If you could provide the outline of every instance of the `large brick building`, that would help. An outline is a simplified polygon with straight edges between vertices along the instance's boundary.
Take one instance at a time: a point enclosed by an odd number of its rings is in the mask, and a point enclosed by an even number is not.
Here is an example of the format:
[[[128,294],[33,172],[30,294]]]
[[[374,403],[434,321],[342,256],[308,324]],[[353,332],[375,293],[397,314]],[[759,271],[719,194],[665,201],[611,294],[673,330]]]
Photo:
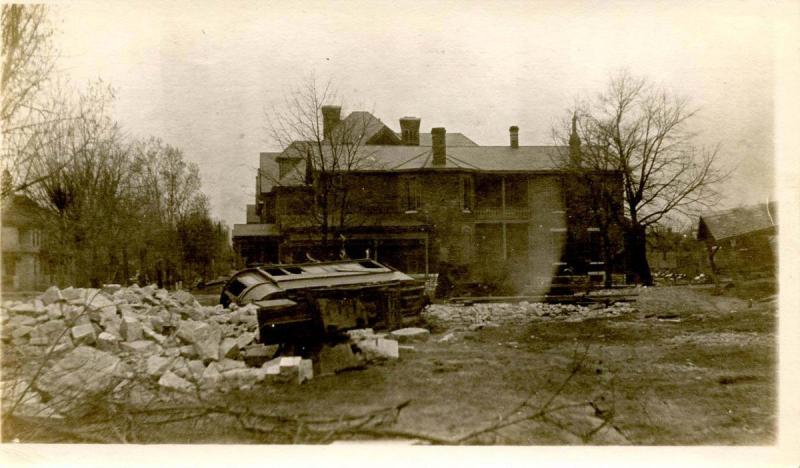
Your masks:
[[[575,134],[569,146],[519,146],[518,127],[511,127],[508,146],[481,146],[460,133],[447,133],[444,128],[433,128],[430,133],[419,133],[420,119],[409,117],[400,118],[400,133],[393,130],[369,113],[355,111],[340,121],[339,106],[323,106],[325,135],[354,121],[365,122],[357,165],[346,172],[351,223],[333,234],[334,241],[352,258],[368,256],[412,274],[455,271],[460,282],[504,283],[516,291],[531,291],[547,286],[554,274],[608,274],[599,243],[604,236],[582,209],[577,209],[566,163],[580,148]],[[234,225],[233,244],[246,263],[286,263],[318,258],[320,238],[319,228],[307,214],[315,199],[314,168],[307,155],[315,151],[330,151],[324,143],[297,141],[278,153],[261,153],[255,204],[247,206],[247,223]],[[615,182],[615,174],[602,174]],[[617,243],[617,231],[610,238]]]

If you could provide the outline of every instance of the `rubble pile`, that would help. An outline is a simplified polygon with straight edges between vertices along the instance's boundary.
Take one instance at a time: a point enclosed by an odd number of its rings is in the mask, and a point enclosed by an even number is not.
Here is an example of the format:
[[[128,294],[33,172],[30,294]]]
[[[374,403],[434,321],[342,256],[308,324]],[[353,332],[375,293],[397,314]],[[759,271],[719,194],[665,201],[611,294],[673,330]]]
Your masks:
[[[433,326],[446,329],[453,328],[465,328],[471,330],[496,327],[506,325],[524,324],[540,320],[554,320],[572,322],[582,321],[588,319],[612,317],[635,312],[634,308],[625,302],[617,302],[607,307],[600,304],[588,306],[569,304],[528,303],[524,301],[517,303],[478,303],[469,305],[447,304],[438,304],[432,305],[425,309],[422,315],[425,320]]]
[[[186,291],[169,292],[155,287],[107,285],[101,289],[51,288],[32,301],[6,301],[0,308],[1,337],[5,345],[2,389],[4,404],[18,405],[25,412],[52,417],[60,412],[72,411],[101,394],[124,395],[144,401],[153,392],[224,392],[234,389],[248,389],[261,382],[301,383],[313,377],[312,361],[298,356],[284,356],[271,359],[278,347],[257,344],[256,334],[258,326],[255,306],[202,306]]]

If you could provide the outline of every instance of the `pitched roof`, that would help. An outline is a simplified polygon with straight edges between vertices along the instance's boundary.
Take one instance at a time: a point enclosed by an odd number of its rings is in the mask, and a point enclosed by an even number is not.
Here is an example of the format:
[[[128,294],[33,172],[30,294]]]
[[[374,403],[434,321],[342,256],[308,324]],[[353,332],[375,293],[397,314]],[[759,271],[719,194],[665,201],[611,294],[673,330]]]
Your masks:
[[[751,206],[739,207],[727,210],[714,212],[701,216],[699,220],[698,239],[712,239],[719,241],[743,235],[775,228],[777,227],[777,203],[771,202]]]
[[[278,181],[277,179],[279,172],[279,166],[276,160],[276,158],[282,154],[281,152],[261,152],[260,155],[259,171],[257,177],[259,187],[256,188],[262,193],[268,193]]]
[[[559,169],[568,155],[564,147],[552,146],[521,146],[517,148],[506,146],[465,146],[463,147],[446,147],[446,167],[495,172],[524,172],[554,170]],[[399,171],[432,168],[432,148],[419,146],[362,146],[357,157],[361,163],[358,169],[362,171]]]
[[[471,170],[485,172],[528,172],[551,171],[560,169],[568,157],[568,147],[554,146],[521,146],[517,148],[506,146],[467,146],[463,147],[447,147],[445,168]],[[356,157],[359,161],[358,172],[378,171],[409,171],[432,168],[432,147],[392,145],[367,145],[359,148],[359,153]],[[305,166],[300,164],[278,181],[278,186],[296,186],[303,185]]]
[[[478,146],[476,143],[461,133],[455,132],[448,132],[445,136],[445,143],[447,147],[464,146]],[[419,133],[419,146],[432,146],[432,133]]]
[[[45,211],[37,203],[27,196],[14,194],[2,201],[2,212],[0,219],[5,226],[17,226],[22,227],[33,224],[39,223],[39,216]]]
[[[401,141],[400,137],[380,120],[369,112],[365,111],[353,111],[345,118],[340,121],[333,130],[334,133],[338,133],[340,138],[342,132],[352,133],[353,139],[359,139],[355,133],[363,131],[362,142],[367,143],[377,137],[385,135],[390,140],[398,143]]]

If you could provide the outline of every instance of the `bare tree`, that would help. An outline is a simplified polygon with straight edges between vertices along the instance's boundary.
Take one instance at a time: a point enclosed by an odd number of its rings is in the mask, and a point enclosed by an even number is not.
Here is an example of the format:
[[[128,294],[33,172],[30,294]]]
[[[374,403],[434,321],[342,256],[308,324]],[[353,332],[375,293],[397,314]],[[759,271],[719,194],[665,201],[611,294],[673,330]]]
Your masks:
[[[320,87],[313,78],[308,83],[294,91],[287,97],[282,109],[274,110],[267,116],[269,133],[273,141],[284,148],[282,156],[303,162],[288,177],[275,181],[279,183],[287,182],[306,187],[308,196],[306,218],[319,233],[321,249],[326,256],[331,253],[331,241],[337,236],[344,236],[349,228],[363,219],[364,215],[356,209],[355,195],[352,190],[352,178],[354,172],[366,166],[372,153],[365,147],[369,126],[373,124],[370,113],[354,113],[346,119],[335,122],[335,126],[330,122],[326,125],[323,113],[323,106],[339,101],[329,82]]]
[[[627,268],[634,281],[652,284],[652,278],[646,256],[646,235],[648,227],[675,215],[691,215],[701,208],[709,206],[720,198],[715,186],[728,176],[717,167],[719,148],[707,149],[698,147],[694,141],[696,135],[689,127],[690,120],[697,115],[697,109],[691,108],[686,98],[676,96],[626,72],[621,72],[612,78],[607,89],[594,100],[576,106],[572,113],[575,117],[575,129],[581,143],[578,159],[571,158],[570,165],[588,170],[618,171],[621,175],[625,206],[623,225]],[[568,140],[564,132],[560,132],[561,140]]]
[[[53,30],[48,20],[47,7],[43,5],[21,4],[7,4],[2,6],[2,77],[1,81],[2,101],[0,108],[0,118],[3,136],[2,157],[5,182],[2,189],[2,198],[42,181],[31,174],[31,167],[37,154],[31,147],[32,139],[41,130],[40,126],[60,117],[53,114],[53,109],[42,98],[42,92],[51,77],[56,53],[52,41]]]
[[[31,145],[37,156],[32,162],[32,177],[40,181],[27,191],[39,205],[45,209],[41,223],[46,231],[46,251],[64,280],[70,278],[81,284],[90,283],[94,285],[110,280],[111,270],[116,262],[110,261],[110,253],[114,248],[115,233],[126,219],[118,202],[129,194],[128,163],[128,150],[118,126],[109,116],[108,106],[113,96],[110,88],[99,82],[82,93],[65,94],[62,100],[51,108],[55,116],[70,115],[75,112],[85,117],[77,119],[55,117],[32,136]]]

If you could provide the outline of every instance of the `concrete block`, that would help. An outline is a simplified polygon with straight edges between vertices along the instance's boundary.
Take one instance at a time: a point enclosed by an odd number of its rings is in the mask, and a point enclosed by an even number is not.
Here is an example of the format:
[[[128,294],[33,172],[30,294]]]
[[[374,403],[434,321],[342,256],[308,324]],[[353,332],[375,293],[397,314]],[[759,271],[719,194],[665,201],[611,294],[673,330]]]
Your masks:
[[[104,351],[114,352],[119,349],[119,338],[111,333],[105,331],[100,333],[97,337],[96,343],[96,347]]]
[[[201,360],[190,360],[185,362],[192,376],[192,380],[196,381],[200,381],[206,369],[206,367]]]
[[[58,361],[37,380],[36,385],[39,390],[50,396],[60,404],[70,407],[78,402],[79,398],[108,391],[117,385],[124,373],[124,368],[120,359],[108,353],[86,346],[78,346]]]
[[[148,376],[153,377],[161,377],[170,367],[174,360],[172,359],[156,355],[148,357],[146,364],[146,372]]]
[[[47,306],[47,317],[50,319],[58,319],[63,317],[62,307],[62,303],[52,303]]]
[[[177,291],[172,294],[172,298],[179,303],[183,305],[192,307],[193,306],[198,305],[195,300],[194,296],[190,293],[186,291]]]
[[[280,362],[281,358],[275,358],[264,363],[261,367],[262,370],[264,370],[266,375],[271,376],[280,375]]]
[[[89,324],[93,323],[89,315],[85,313],[85,314],[78,315],[73,321],[75,325]]]
[[[264,380],[265,376],[263,371],[261,369],[247,368],[239,368],[223,371],[221,374],[222,378],[225,382],[225,386],[231,388],[238,388],[242,389],[246,388],[250,388],[259,381]]]
[[[244,360],[249,367],[262,367],[264,363],[274,356],[277,351],[278,347],[277,345],[269,345],[255,344],[246,347],[242,352]]]
[[[105,321],[101,323],[102,328],[107,332],[121,339],[122,339],[122,335],[121,328],[122,321],[118,316],[113,318]]]
[[[348,335],[352,341],[360,341],[367,338],[374,336],[374,330],[371,328],[367,328],[363,329],[356,329],[347,331]]]
[[[186,343],[193,344],[198,340],[196,335],[197,331],[204,327],[208,327],[210,325],[194,320],[180,320],[177,330],[177,336]]]
[[[150,328],[157,333],[162,333],[167,322],[160,314],[155,316],[150,316],[149,319]],[[168,318],[168,312],[164,311],[167,315]]]
[[[137,318],[127,316],[122,318],[122,321],[120,325],[120,331],[123,338],[127,341],[137,341],[143,339],[143,330],[142,325]]]
[[[45,305],[50,305],[54,303],[64,301],[64,298],[61,293],[58,287],[54,286],[50,286],[40,297],[40,298]]]
[[[233,369],[244,368],[247,366],[244,362],[231,359],[224,358],[217,362],[217,366],[221,372]]]
[[[319,371],[320,375],[325,375],[332,374],[346,370],[360,367],[364,364],[353,351],[349,342],[331,347],[326,345],[320,350],[319,359]]]
[[[255,339],[255,333],[251,332],[242,333],[236,340],[238,348],[244,348],[252,343]]]
[[[219,360],[220,356],[219,350],[219,346],[221,339],[221,329],[215,324],[197,329],[194,334],[195,339],[194,346],[199,358],[205,360]]]
[[[147,340],[139,340],[135,341],[127,342],[122,342],[120,345],[121,349],[127,351],[144,354],[157,352],[160,348],[157,344],[151,341]]]
[[[389,333],[390,338],[397,340],[400,343],[404,343],[418,341],[427,341],[431,333],[427,329],[415,327],[410,327],[394,330]]]
[[[197,357],[197,353],[193,345],[185,345],[178,348],[179,350],[180,355],[184,357],[189,359]]]
[[[158,333],[146,326],[142,326],[142,330],[144,337],[152,340],[160,344],[160,345],[164,345],[167,339],[168,338]]]
[[[161,387],[182,392],[191,392],[195,390],[195,386],[193,384],[170,371],[166,371],[161,377],[158,382]]]
[[[11,307],[10,311],[18,315],[25,315],[34,316],[38,315],[35,305],[32,303],[21,303]]]
[[[109,299],[106,295],[101,292],[97,292],[86,299],[89,301],[88,306],[89,310],[104,311],[111,311],[116,315],[117,309],[115,303]]]
[[[105,284],[102,288],[102,292],[110,296],[121,290],[121,285],[119,284]]]
[[[302,358],[298,356],[292,356],[288,357],[282,357],[271,360],[264,364],[261,369],[266,379],[275,383],[294,383],[299,384],[313,378],[313,364],[311,360]]]
[[[28,336],[34,328],[30,326],[22,325],[11,330],[11,336],[14,338],[20,338]]]
[[[224,358],[237,359],[240,354],[240,350],[236,339],[232,338],[224,338],[219,346],[219,355]]]
[[[195,381],[191,372],[187,365],[186,360],[179,356],[177,357],[169,357],[171,364],[168,369],[177,375],[191,382]]]
[[[84,293],[83,289],[77,289],[70,286],[60,291],[62,298],[67,301],[71,303],[83,303],[83,293]]]
[[[301,384],[306,381],[313,379],[313,362],[309,359],[302,359],[298,367],[298,379],[297,383]]]
[[[97,321],[101,323],[107,321],[117,319],[118,315],[116,309],[116,305],[111,308],[106,307],[96,312]]]
[[[399,350],[397,341],[383,338],[375,338],[373,339],[366,339],[357,343],[358,348],[363,352],[367,360],[386,359],[399,359]]]
[[[85,344],[90,345],[95,343],[96,337],[94,327],[90,324],[83,324],[72,327],[71,332],[73,342],[77,345]]]
[[[222,377],[216,364],[216,363],[211,362],[205,369],[202,375],[201,380],[201,385],[205,388],[216,388],[219,384]]]
[[[119,304],[118,309],[119,313],[122,318],[129,317],[133,318],[138,319],[138,315],[130,304]]]
[[[10,318],[5,326],[12,329],[22,326],[36,326],[38,322],[35,318],[29,316],[21,315],[17,315]]]

